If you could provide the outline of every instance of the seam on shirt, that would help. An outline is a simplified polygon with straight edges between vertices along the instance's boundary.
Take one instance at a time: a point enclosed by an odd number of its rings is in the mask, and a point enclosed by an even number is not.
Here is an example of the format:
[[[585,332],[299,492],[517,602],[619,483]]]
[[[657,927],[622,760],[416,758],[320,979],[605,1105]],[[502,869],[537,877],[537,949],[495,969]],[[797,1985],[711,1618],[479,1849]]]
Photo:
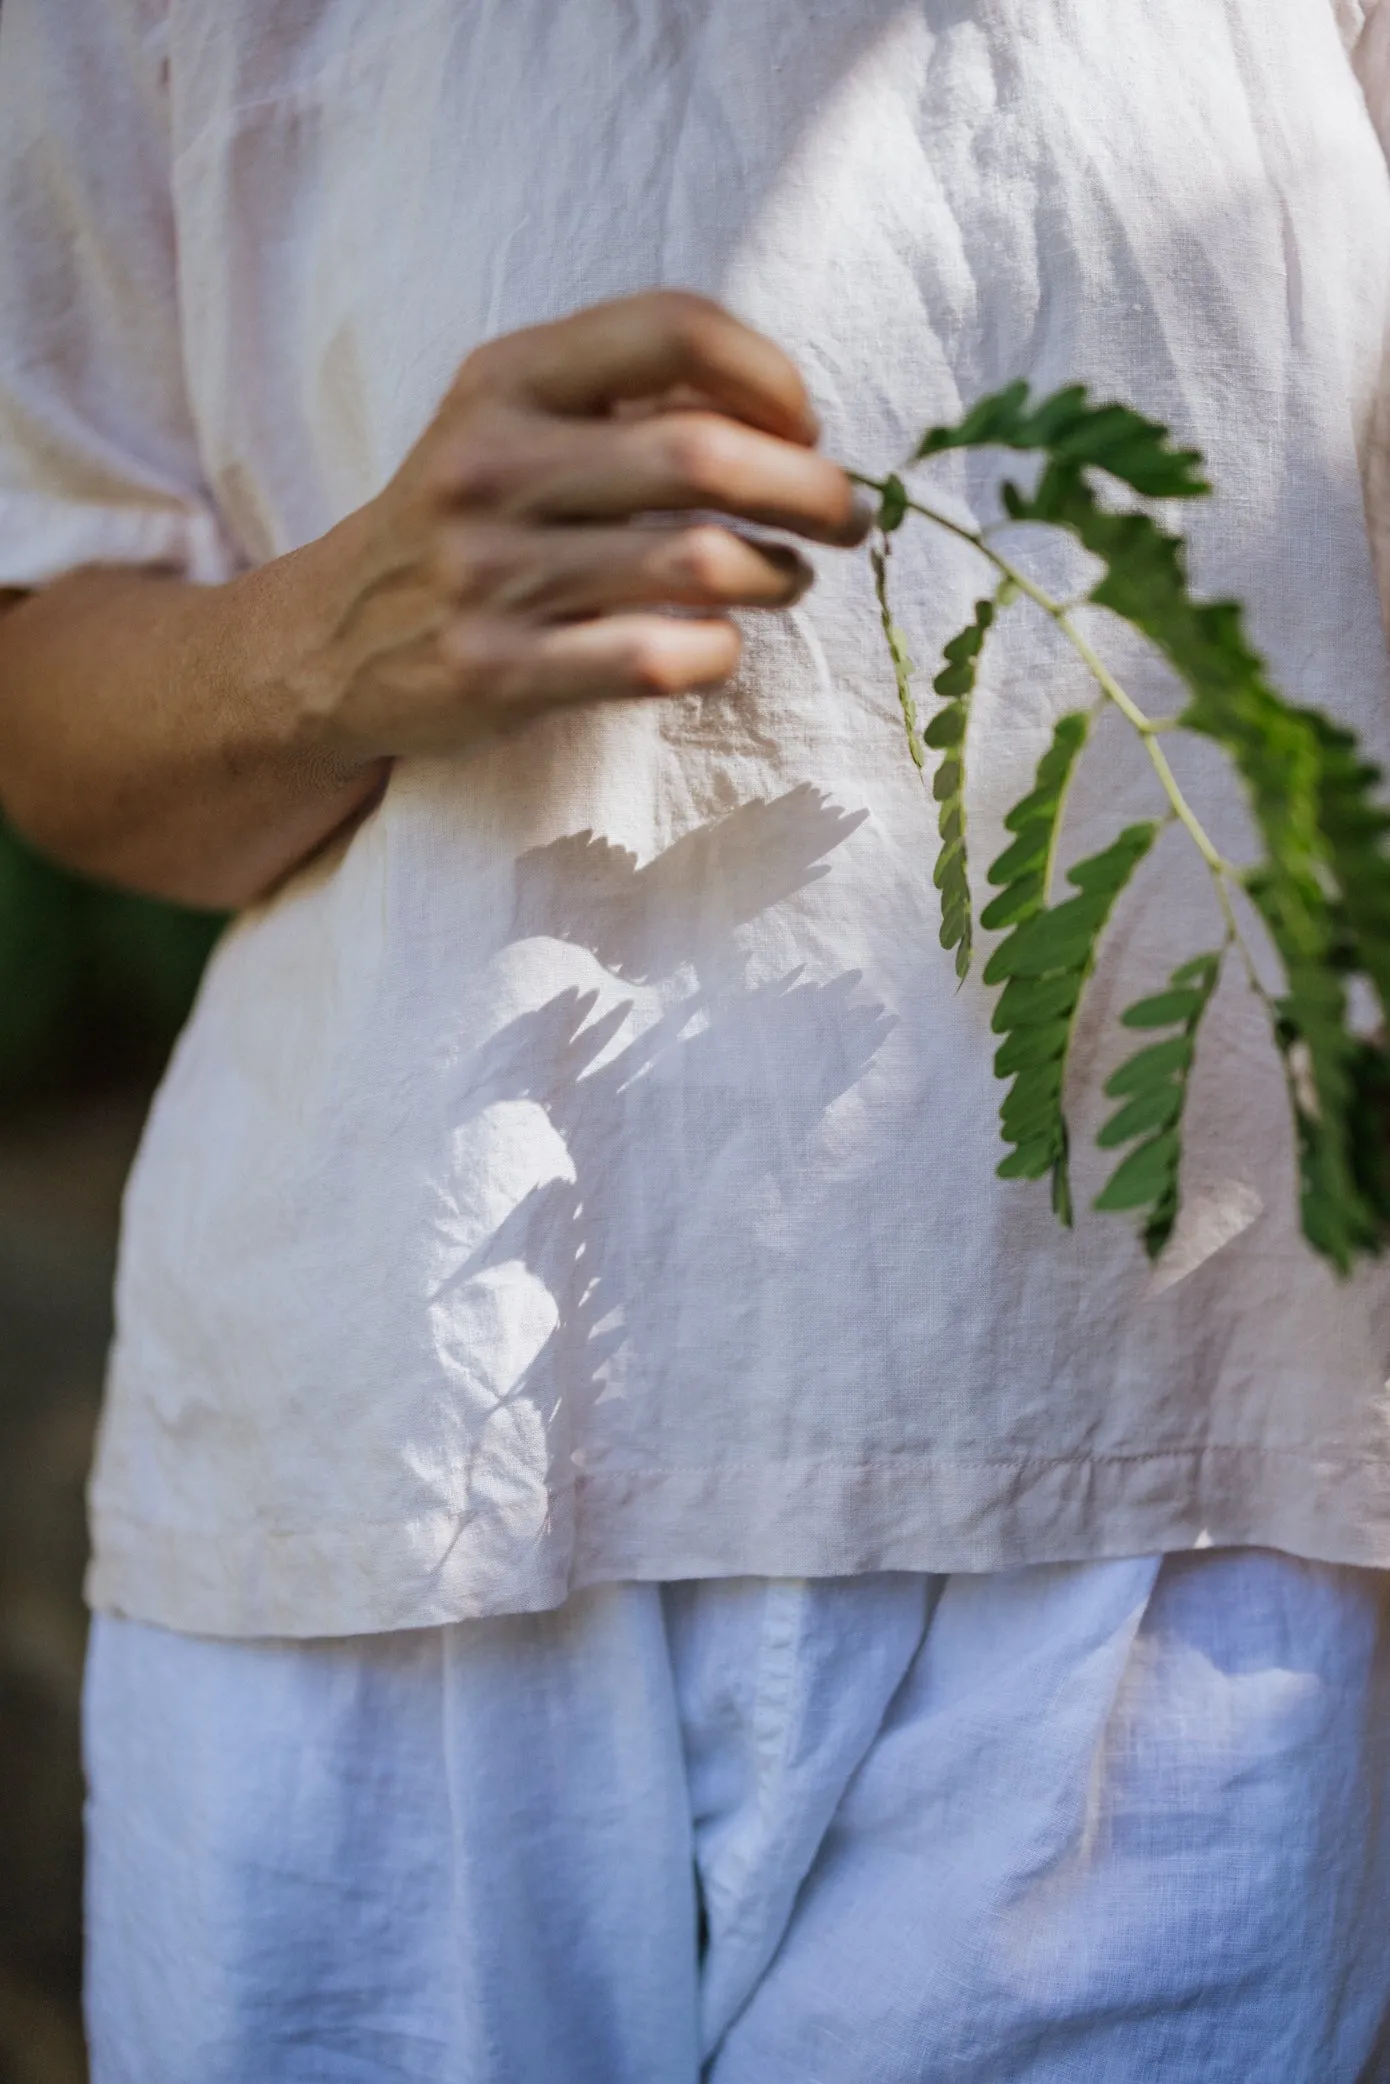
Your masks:
[[[896,1462],[917,1462],[934,1471],[965,1469],[1095,1468],[1227,1456],[1296,1462],[1310,1471],[1332,1465],[1347,1470],[1376,1469],[1390,1471],[1386,1456],[1319,1452],[1313,1447],[1275,1448],[1209,1443],[1188,1448],[1098,1455],[1028,1456],[950,1456],[907,1447],[887,1448],[859,1461],[822,1458],[800,1462],[776,1461],[656,1464],[612,1468],[588,1468],[580,1481],[535,1488],[552,1501],[586,1488],[602,1489],[613,1482],[642,1487],[650,1482],[685,1477],[716,1478],[733,1474],[754,1474],[771,1479],[781,1473],[809,1468],[824,1472],[858,1473]],[[261,1535],[273,1541],[362,1528],[399,1528],[430,1518],[485,1518],[487,1514],[467,1504],[439,1504],[385,1518],[321,1518],[293,1523],[250,1520],[222,1525],[221,1532],[234,1535]],[[138,1516],[98,1503],[95,1512],[104,1521],[181,1537],[202,1532],[195,1526]]]

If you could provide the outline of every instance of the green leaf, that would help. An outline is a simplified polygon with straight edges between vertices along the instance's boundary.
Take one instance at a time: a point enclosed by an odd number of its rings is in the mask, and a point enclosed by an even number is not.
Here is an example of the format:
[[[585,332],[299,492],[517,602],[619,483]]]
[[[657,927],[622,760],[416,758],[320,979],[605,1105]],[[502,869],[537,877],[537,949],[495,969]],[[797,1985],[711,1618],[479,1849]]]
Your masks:
[[[1020,381],[981,400],[955,425],[929,428],[920,441],[913,460],[922,460],[953,449],[996,445],[1023,452],[1040,450],[1075,468],[1090,465],[1101,469],[1148,498],[1200,497],[1211,489],[1200,474],[1203,459],[1198,451],[1174,447],[1166,428],[1119,403],[1092,403],[1084,386],[1070,385],[1033,404],[1027,383]]]
[[[959,758],[946,757],[939,763],[933,778],[932,791],[935,800],[941,802],[960,794],[963,784],[963,761]]]
[[[923,733],[925,746],[944,753],[933,781],[933,794],[938,803],[938,834],[941,844],[933,879],[942,895],[941,945],[955,951],[956,974],[962,981],[968,973],[973,952],[972,902],[965,835],[965,752],[970,705],[985,637],[995,617],[995,605],[989,598],[977,601],[973,621],[943,647],[947,664],[934,680],[935,691],[946,699]]]
[[[1362,758],[1353,734],[1309,710],[1301,713],[1316,735],[1320,760],[1318,783],[1318,818],[1338,892],[1337,929],[1355,949],[1355,966],[1367,976],[1379,999],[1383,1023],[1390,1024],[1390,854],[1385,843],[1390,832],[1390,814],[1373,794],[1383,781],[1379,769]]]
[[[944,645],[942,653],[948,663],[934,683],[939,693],[954,696],[961,690],[955,685],[943,686],[954,670],[971,667],[976,663],[983,648],[984,638],[994,619],[995,610],[993,601],[987,598],[977,601],[974,620]]]
[[[1057,970],[1069,971],[1081,965],[1103,919],[1092,902],[1074,898],[1057,907],[1041,909],[1020,920],[990,958],[983,974],[986,985],[1002,982],[1013,976],[1042,976]]]
[[[1169,1184],[1179,1160],[1180,1141],[1176,1131],[1167,1131],[1138,1146],[1123,1160],[1093,1205],[1099,1211],[1125,1211],[1144,1207],[1154,1202]]]
[[[1017,833],[1041,817],[1050,827],[1055,823],[1059,801],[1069,780],[1075,760],[1085,743],[1089,730],[1089,718],[1083,711],[1063,715],[1055,724],[1052,742],[1039,763],[1033,790],[1007,813],[1003,821],[1007,829]]]
[[[1082,980],[1072,972],[1044,979],[1020,978],[1011,979],[1000,996],[991,1020],[991,1029],[997,1033],[1011,1032],[1015,1029],[1041,1024],[1051,1019],[1072,1013],[1079,998]]]
[[[1203,1008],[1204,995],[1201,990],[1188,987],[1171,989],[1138,1002],[1121,1014],[1122,1023],[1130,1028],[1141,1029],[1169,1026],[1177,1022],[1184,1022]]]
[[[1382,1230],[1390,1227],[1390,1061],[1383,1046],[1366,1041],[1352,1063],[1352,1117],[1354,1128],[1353,1151],[1359,1189],[1377,1212]]]
[[[1045,871],[1050,857],[1053,829],[1049,820],[1039,817],[1024,827],[1017,838],[991,866],[988,872],[988,880],[993,884],[1010,885],[1036,871]]]
[[[1181,1114],[1185,1093],[1185,1086],[1176,1080],[1166,1080],[1157,1087],[1144,1091],[1119,1110],[1102,1128],[1097,1137],[1098,1146],[1104,1149],[1115,1148],[1139,1136],[1172,1126]]]
[[[1123,1064],[1106,1083],[1104,1090],[1108,1097],[1117,1098],[1147,1090],[1189,1069],[1193,1055],[1193,1040],[1189,1031],[1170,1040],[1149,1046]]]
[[[1008,886],[985,907],[980,916],[980,922],[988,931],[1001,930],[1018,920],[1037,911],[1044,895],[1045,881],[1043,872],[1039,870],[1018,875]]]
[[[876,524],[884,536],[895,532],[901,526],[909,507],[909,495],[899,476],[891,475],[883,483],[879,507],[876,517]]]
[[[1013,1081],[1000,1109],[1003,1140],[1016,1148],[998,1167],[1002,1178],[1037,1178],[1051,1172],[1053,1206],[1064,1223],[1072,1221],[1067,1132],[1063,1105],[1066,1059],[1081,994],[1094,962],[1097,942],[1118,894],[1156,837],[1157,824],[1131,826],[1100,854],[1074,865],[1067,878],[1078,894],[1051,908],[1045,898],[1068,783],[1086,736],[1086,717],[1074,715],[1060,719],[1039,764],[1032,792],[1004,821],[1017,836],[988,872],[991,883],[1004,886],[983,915],[990,924],[1011,926],[984,970],[985,983],[1004,982],[991,1025],[1006,1038],[994,1057],[996,1076]]]
[[[1126,827],[1113,843],[1099,854],[1078,863],[1068,871],[1068,881],[1089,897],[1112,897],[1128,879],[1136,863],[1148,850],[1155,835],[1155,828],[1151,820]]]
[[[953,701],[933,716],[923,735],[926,746],[940,750],[955,750],[965,738],[967,720],[965,706],[962,701]]]
[[[1042,1062],[1023,1067],[1001,1104],[1001,1118],[1004,1122],[1021,1125],[1030,1121],[1037,1112],[1054,1107],[1060,1098],[1065,1067],[1061,1054],[1054,1053]]]
[[[1061,1126],[1061,1146],[1059,1155],[1052,1168],[1050,1179],[1050,1199],[1053,1212],[1064,1227],[1069,1229],[1073,1226],[1074,1210],[1069,1171],[1069,1135],[1064,1117]]]
[[[1026,381],[1016,380],[1000,393],[988,395],[977,402],[958,425],[933,427],[923,435],[913,460],[923,460],[946,449],[994,444],[1017,446],[1016,433],[1025,418],[1030,389]]]
[[[1083,714],[1067,714],[1056,722],[1051,742],[1039,761],[1033,790],[1005,816],[1005,827],[1018,836],[987,870],[990,884],[1003,887],[989,909],[999,923],[1017,923],[1019,927],[1042,915],[1067,785],[1087,736],[1088,720]],[[993,976],[987,967],[985,982],[997,981],[998,974],[1017,974],[1012,967]]]
[[[1004,1080],[1025,1067],[1046,1063],[1064,1054],[1070,1038],[1071,1024],[1069,1019],[1063,1018],[1015,1030],[995,1054],[994,1063],[995,1075]]]
[[[1035,1180],[1046,1176],[1054,1168],[1062,1154],[1062,1144],[1050,1137],[1043,1137],[1020,1145],[1001,1160],[996,1169],[998,1178]]]
[[[1223,952],[1201,954],[1181,965],[1172,972],[1170,984],[1176,987],[1194,986],[1207,994],[1214,989],[1223,962]]]
[[[933,871],[933,881],[938,890],[942,888],[947,879],[955,873],[955,857],[962,852],[962,842],[958,839],[942,847]]]
[[[1199,1027],[1219,981],[1223,955],[1218,951],[1193,959],[1172,972],[1167,991],[1139,1000],[1121,1015],[1122,1024],[1132,1028],[1176,1027],[1179,1032],[1163,1041],[1147,1045],[1118,1068],[1104,1087],[1107,1094],[1124,1102],[1102,1127],[1096,1141],[1105,1150],[1143,1139],[1121,1162],[1093,1206],[1104,1211],[1143,1209],[1148,1212],[1141,1233],[1149,1257],[1157,1258],[1170,1236],[1180,1205],[1181,1126]]]

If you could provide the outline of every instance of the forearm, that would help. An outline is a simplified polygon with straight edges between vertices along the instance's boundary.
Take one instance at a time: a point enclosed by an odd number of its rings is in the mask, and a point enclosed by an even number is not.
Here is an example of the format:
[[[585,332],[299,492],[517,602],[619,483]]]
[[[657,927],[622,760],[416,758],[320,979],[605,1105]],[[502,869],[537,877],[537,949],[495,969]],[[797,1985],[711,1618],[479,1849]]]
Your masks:
[[[167,576],[109,567],[85,569],[0,608],[0,802],[15,825],[40,848],[80,871],[158,896],[218,908],[236,908],[254,899],[315,851],[372,797],[386,769],[381,759],[350,762],[326,750],[295,691],[297,670],[317,642],[317,625],[331,610],[331,540],[219,587],[198,587]]]
[[[861,540],[869,521],[844,470],[815,452],[816,427],[800,376],[781,351],[710,302],[669,290],[618,301],[483,347],[465,361],[432,423],[382,492],[318,541],[220,588],[109,568],[87,568],[0,612],[0,805],[39,846],[84,872],[185,902],[235,908],[271,887],[369,803],[395,757],[452,755],[559,706],[675,697],[728,680],[740,655],[734,609],[785,610],[809,585],[813,570],[793,548],[698,518],[712,513],[844,546]]]

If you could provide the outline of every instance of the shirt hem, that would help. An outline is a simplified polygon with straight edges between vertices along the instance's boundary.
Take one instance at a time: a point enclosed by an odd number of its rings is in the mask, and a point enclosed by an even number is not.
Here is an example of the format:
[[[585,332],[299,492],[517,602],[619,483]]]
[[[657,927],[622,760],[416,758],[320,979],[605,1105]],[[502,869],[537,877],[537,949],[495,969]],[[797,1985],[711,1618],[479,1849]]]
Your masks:
[[[96,1505],[87,1595],[92,1608],[188,1633],[237,1638],[350,1636],[560,1607],[573,1591],[598,1583],[734,1577],[838,1577],[882,1572],[975,1573],[1211,1547],[1260,1546],[1327,1563],[1390,1569],[1390,1459],[1323,1455],[1313,1450],[1210,1446],[1106,1457],[961,1459],[897,1454],[858,1464],[820,1463],[586,1473],[565,1491],[481,1507],[431,1509],[384,1523],[340,1523],[301,1527],[174,1527]]]

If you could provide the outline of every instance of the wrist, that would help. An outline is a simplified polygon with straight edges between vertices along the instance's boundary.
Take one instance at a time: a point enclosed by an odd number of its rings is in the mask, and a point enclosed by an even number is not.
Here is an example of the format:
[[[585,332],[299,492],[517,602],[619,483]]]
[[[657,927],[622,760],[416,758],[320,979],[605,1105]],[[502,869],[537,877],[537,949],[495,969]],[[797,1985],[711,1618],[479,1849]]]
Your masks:
[[[352,676],[348,637],[354,609],[362,597],[372,534],[369,509],[353,512],[323,536],[230,583],[223,602],[232,683],[244,692],[272,757],[322,791],[365,800],[379,791],[391,766],[388,748],[363,742],[347,723],[347,694]]]

